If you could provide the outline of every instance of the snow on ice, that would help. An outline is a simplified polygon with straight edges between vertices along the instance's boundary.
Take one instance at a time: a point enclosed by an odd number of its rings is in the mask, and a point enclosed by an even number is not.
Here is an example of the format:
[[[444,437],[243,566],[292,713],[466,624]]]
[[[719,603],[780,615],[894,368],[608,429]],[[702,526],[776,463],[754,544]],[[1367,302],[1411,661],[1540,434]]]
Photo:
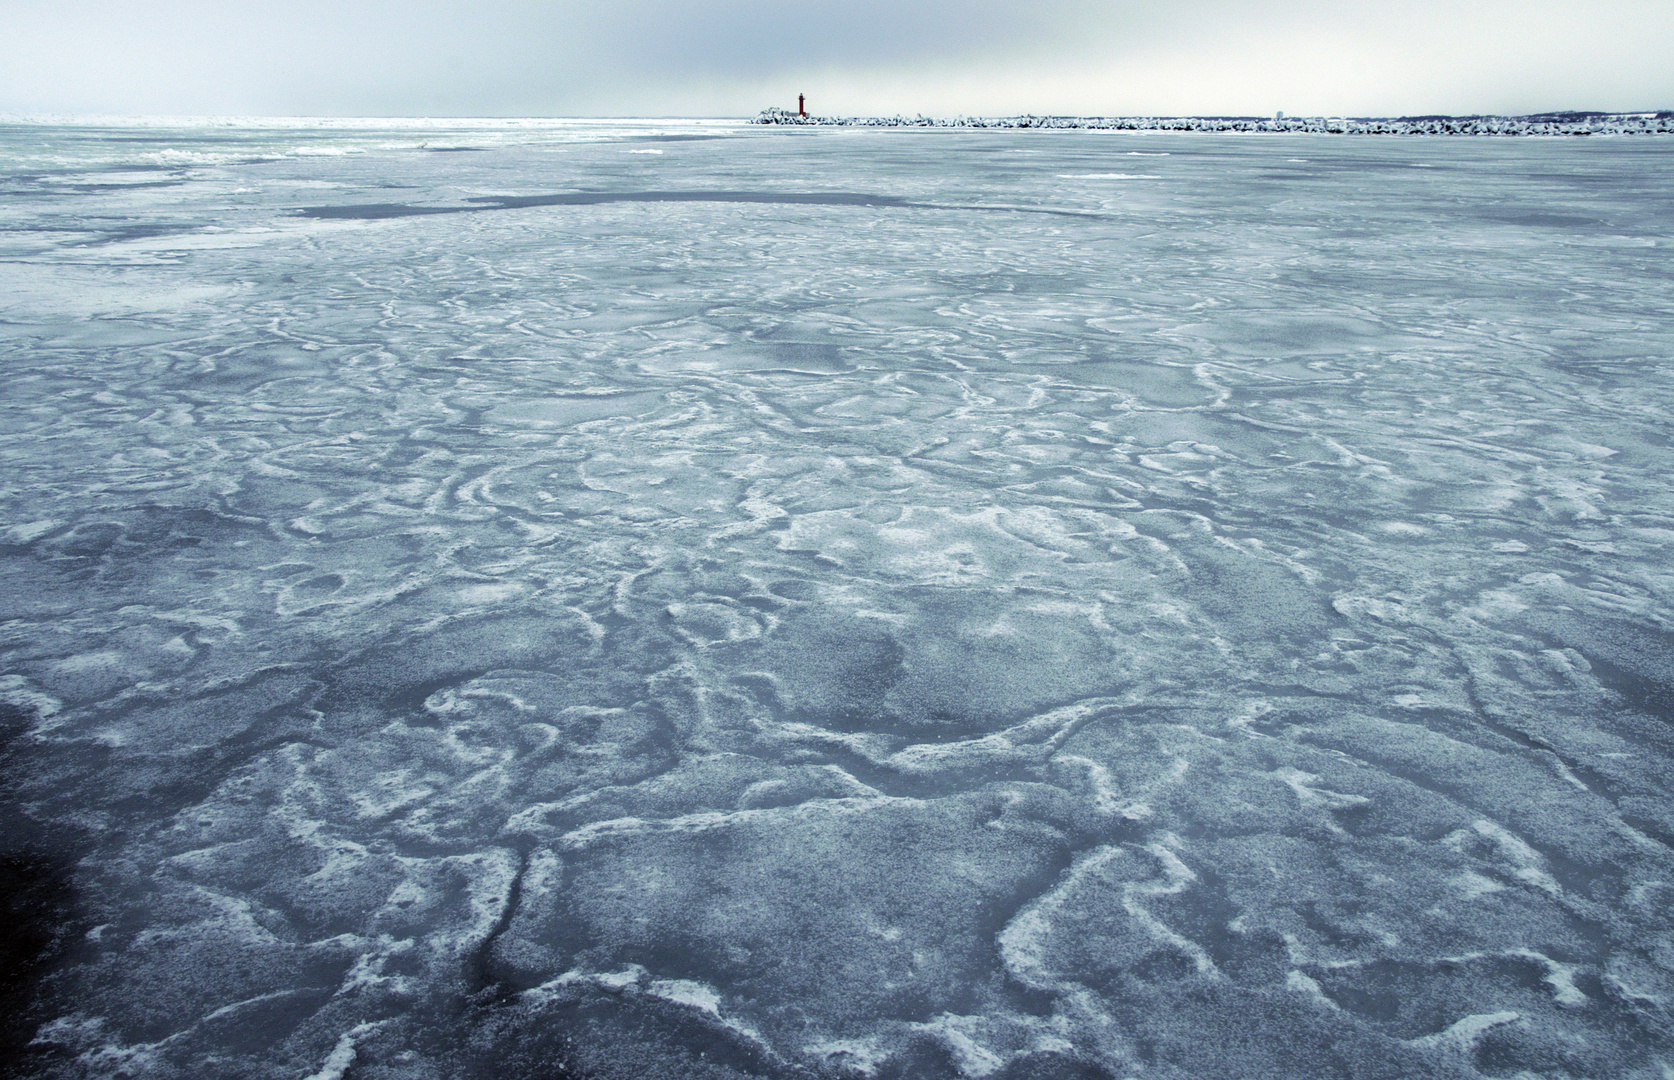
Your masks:
[[[1300,133],[803,130],[709,123],[200,124],[3,128],[0,551],[9,850],[45,875],[33,916],[48,938],[29,1060],[49,1077],[1126,1077],[1665,1077],[1674,1067],[1674,586],[1673,237],[1666,140],[1347,140]]]

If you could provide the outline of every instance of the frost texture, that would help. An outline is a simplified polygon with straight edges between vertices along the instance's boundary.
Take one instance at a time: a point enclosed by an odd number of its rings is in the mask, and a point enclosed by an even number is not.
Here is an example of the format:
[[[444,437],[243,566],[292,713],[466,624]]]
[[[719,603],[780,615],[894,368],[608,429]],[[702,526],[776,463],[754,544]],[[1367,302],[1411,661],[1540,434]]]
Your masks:
[[[29,730],[11,743],[8,788],[73,863],[79,940],[48,981],[40,1069],[59,1077],[848,1076],[905,1077],[1664,1077],[1674,1066],[1674,642],[1670,642],[1674,274],[1663,140],[1350,141],[1295,135],[811,131],[677,124],[6,129],[0,304],[5,375],[0,541],[4,708]]]

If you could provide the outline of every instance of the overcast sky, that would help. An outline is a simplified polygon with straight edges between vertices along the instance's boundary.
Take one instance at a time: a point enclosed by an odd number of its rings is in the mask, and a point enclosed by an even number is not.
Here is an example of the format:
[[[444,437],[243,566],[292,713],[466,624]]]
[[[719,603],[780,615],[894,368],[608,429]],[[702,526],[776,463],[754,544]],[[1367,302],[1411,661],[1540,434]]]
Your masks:
[[[1043,0],[1034,4],[988,0],[716,0],[263,0],[0,0],[0,113],[513,116],[740,116],[808,94],[811,111],[834,114],[1221,114],[1364,115],[1674,108],[1674,2],[1667,0],[1402,0],[1376,4],[1361,0]]]

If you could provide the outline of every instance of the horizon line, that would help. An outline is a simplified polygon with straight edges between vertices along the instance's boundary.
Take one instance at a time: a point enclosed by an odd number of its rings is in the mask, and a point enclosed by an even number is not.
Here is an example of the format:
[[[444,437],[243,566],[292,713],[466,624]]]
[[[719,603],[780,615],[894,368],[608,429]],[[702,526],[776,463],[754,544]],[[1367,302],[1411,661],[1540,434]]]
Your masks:
[[[378,121],[616,122],[625,121],[752,121],[769,114],[799,115],[792,109],[770,105],[752,114],[569,114],[549,113],[463,114],[413,113],[145,113],[61,112],[0,112],[0,125],[104,121]],[[806,119],[853,120],[920,118],[928,120],[1036,118],[1062,120],[1337,120],[1412,121],[1565,117],[1585,118],[1674,116],[1674,108],[1647,108],[1623,110],[1553,109],[1522,113],[1431,113],[1387,115],[1345,113],[1208,113],[1120,112],[1080,113],[1035,111],[939,114],[899,111],[892,113],[807,113]]]

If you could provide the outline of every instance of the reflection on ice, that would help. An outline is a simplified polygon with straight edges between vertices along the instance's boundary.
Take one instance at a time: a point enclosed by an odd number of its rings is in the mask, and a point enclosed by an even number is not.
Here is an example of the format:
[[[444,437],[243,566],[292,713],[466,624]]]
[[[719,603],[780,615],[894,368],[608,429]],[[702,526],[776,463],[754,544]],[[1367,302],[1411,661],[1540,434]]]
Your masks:
[[[724,125],[504,125],[6,129],[0,306],[7,368],[0,523],[7,868],[38,959],[30,1061],[44,1076],[577,1077],[1661,1076],[1674,1065],[1674,754],[1668,412],[1674,305],[1660,142],[1456,141],[1418,144],[1270,135],[732,130]]]

